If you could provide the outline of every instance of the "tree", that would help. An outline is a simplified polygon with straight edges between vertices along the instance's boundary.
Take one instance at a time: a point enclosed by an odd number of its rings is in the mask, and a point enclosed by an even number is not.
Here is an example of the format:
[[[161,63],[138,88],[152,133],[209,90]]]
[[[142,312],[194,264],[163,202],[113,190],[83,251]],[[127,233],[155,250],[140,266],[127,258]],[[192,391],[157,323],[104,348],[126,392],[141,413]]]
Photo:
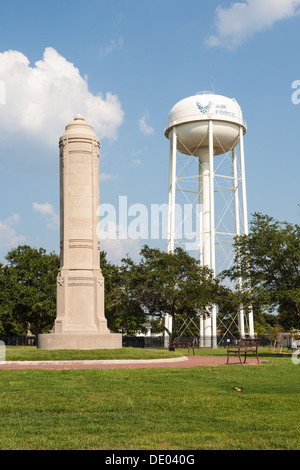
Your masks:
[[[54,253],[47,254],[43,248],[37,249],[25,245],[9,251],[6,257],[7,265],[2,267],[1,274],[2,281],[5,285],[5,289],[1,301],[1,319],[6,318],[9,311],[13,319],[13,330],[17,330],[26,333],[28,328],[36,335],[49,331],[53,325],[56,315],[56,279],[59,268],[59,256]]]
[[[232,320],[238,315],[242,300],[241,295],[239,291],[234,291],[228,288],[224,287],[219,291],[218,302],[218,329],[221,335],[227,335],[229,330],[231,334],[237,336],[239,335],[239,331],[237,323]]]
[[[123,267],[116,266],[108,261],[106,253],[103,250],[100,254],[100,265],[105,281],[105,316],[107,320],[107,324],[109,329],[114,332],[122,332],[123,335],[130,336],[136,334],[137,331],[144,331],[142,324],[148,319],[138,300],[133,297],[130,290],[131,286],[131,273]],[[132,272],[135,264],[131,262]]]
[[[10,336],[26,334],[26,330],[17,322],[13,312],[13,303],[14,299],[13,294],[14,291],[10,277],[8,274],[8,268],[4,265],[0,263],[0,335],[6,336]]]
[[[180,248],[176,248],[174,253],[163,252],[158,249],[151,249],[146,244],[140,252],[141,260],[139,264],[135,265],[130,258],[123,260],[123,279],[127,278],[128,291],[133,301],[138,303],[149,316],[161,319],[167,315],[171,315],[173,322],[173,332],[168,331],[171,340],[178,335],[179,330],[184,320],[197,318],[200,312],[207,313],[209,308],[216,302],[220,287],[211,270],[206,267],[202,267],[198,261]]]
[[[288,323],[290,327],[298,327],[300,323],[300,275],[299,271],[300,261],[300,227],[286,222],[281,223],[266,215],[255,213],[251,222],[249,235],[243,235],[236,238],[235,243],[235,263],[232,269],[226,271],[222,274],[236,280],[241,276],[244,280],[244,291],[243,302],[247,304],[258,305],[263,309],[270,311],[278,309],[279,315],[279,322],[283,325]]]

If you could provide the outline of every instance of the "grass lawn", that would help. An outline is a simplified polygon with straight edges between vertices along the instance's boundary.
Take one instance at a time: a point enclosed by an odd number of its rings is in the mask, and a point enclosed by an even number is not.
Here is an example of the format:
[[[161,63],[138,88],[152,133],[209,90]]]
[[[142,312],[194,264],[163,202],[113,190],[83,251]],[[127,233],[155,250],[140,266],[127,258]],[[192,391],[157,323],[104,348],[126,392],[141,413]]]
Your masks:
[[[57,449],[142,450],[263,449],[300,449],[299,433],[300,429],[300,365],[294,365],[289,357],[268,355],[269,362],[258,366],[248,366],[228,365],[213,367],[103,370],[0,370],[0,449]],[[131,351],[127,348],[116,354],[133,354],[145,358],[145,354],[155,354],[153,350]],[[7,361],[18,358],[16,347],[15,352],[7,348]],[[24,355],[30,355],[30,349],[24,348]],[[209,353],[224,354],[223,349]],[[165,351],[157,351],[158,357]]]
[[[7,346],[5,350],[7,361],[18,361],[71,360],[96,360],[119,359],[153,359],[179,357],[184,355],[188,355],[188,349],[180,348],[173,352],[163,349],[143,349],[127,347],[121,349],[111,350],[42,350],[35,347]],[[226,356],[226,349],[221,348],[217,349],[195,349],[195,355],[201,355]],[[259,357],[281,357],[290,356],[290,353],[285,352],[281,353],[277,352],[273,352],[267,348],[259,348]]]
[[[154,359],[163,358],[180,357],[186,353],[187,355],[187,350],[179,350],[172,352],[162,349],[152,349],[126,348],[111,350],[42,350],[35,347],[24,347],[6,346],[6,361],[25,361],[64,360],[96,360],[119,359]]]

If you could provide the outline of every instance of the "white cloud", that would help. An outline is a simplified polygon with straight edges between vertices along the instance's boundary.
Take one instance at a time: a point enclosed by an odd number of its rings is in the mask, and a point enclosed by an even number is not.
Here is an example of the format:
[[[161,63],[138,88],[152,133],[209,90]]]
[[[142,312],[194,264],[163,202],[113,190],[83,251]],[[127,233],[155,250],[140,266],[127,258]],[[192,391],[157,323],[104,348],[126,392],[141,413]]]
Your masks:
[[[112,39],[109,43],[108,46],[100,48],[100,58],[103,58],[111,54],[115,50],[122,50],[124,45],[124,39],[122,38],[118,39],[120,40],[116,40]]]
[[[6,88],[5,84],[1,79],[0,82],[0,105],[4,105],[6,102]]]
[[[106,218],[105,224],[103,223],[99,225],[98,230],[98,236],[100,240],[100,249],[107,252],[108,259],[112,262],[116,264],[120,264],[121,260],[126,257],[127,254],[134,259],[138,258],[141,247],[139,239],[131,239],[128,235],[126,231],[123,226],[119,226],[112,220]],[[123,236],[126,232],[126,237]]]
[[[141,148],[137,150],[131,152],[131,160],[132,164],[137,166],[141,165],[143,161],[142,158],[147,151],[148,151],[147,147],[145,148]]]
[[[56,213],[52,205],[48,203],[41,204],[34,202],[33,205],[33,210],[39,213],[47,220],[48,224],[47,226],[52,229],[58,229],[60,224],[60,219],[58,215]]]
[[[19,224],[20,220],[19,214],[13,214],[11,217],[3,221],[0,221],[0,248],[10,248],[15,247],[26,240],[26,237],[22,235],[18,235],[14,227],[15,225]]]
[[[150,120],[150,115],[148,111],[145,111],[145,112],[139,121],[138,120],[139,127],[142,133],[143,133],[146,135],[150,135],[154,133],[154,129],[148,124],[149,118]]]
[[[100,181],[105,181],[114,180],[118,178],[118,176],[110,174],[108,174],[104,172],[100,172]]]
[[[132,163],[137,166],[141,165],[142,164],[142,160],[140,159],[134,158],[133,160],[132,158]]]
[[[248,0],[243,2],[236,2],[230,5],[228,8],[220,6],[215,11],[216,21],[216,34],[207,39],[206,44],[211,47],[218,46],[225,47],[233,49],[239,46],[256,33],[272,27],[275,22],[295,16],[299,13],[300,0]]]
[[[31,66],[29,60],[22,52],[10,50],[0,54],[0,80],[5,84],[6,96],[6,104],[0,107],[0,141],[6,141],[11,135],[20,137],[25,136],[48,145],[57,146],[60,135],[64,132],[65,126],[71,122],[78,113],[82,114],[87,122],[93,126],[97,135],[102,138],[116,139],[117,131],[123,121],[124,115],[118,96],[108,92],[103,96],[99,94],[95,95],[89,91],[87,77],[83,77],[73,63],[69,62],[52,47],[47,47],[44,52],[43,58]]]
[[[107,239],[100,242],[100,249],[107,252],[107,256],[110,261],[115,264],[120,264],[122,259],[128,255],[134,260],[138,259],[141,246],[139,240],[135,240],[127,239],[129,240],[111,239]]]

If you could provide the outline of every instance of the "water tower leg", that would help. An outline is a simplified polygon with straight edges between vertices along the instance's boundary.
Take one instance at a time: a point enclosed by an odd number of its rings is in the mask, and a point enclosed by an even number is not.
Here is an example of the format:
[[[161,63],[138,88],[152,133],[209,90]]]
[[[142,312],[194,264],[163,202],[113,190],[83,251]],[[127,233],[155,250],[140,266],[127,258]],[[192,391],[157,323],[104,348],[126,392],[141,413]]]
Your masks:
[[[202,348],[204,347],[204,318],[203,314],[200,314],[199,327],[200,338],[199,339],[199,347]]]
[[[171,132],[170,145],[170,151],[169,174],[169,183],[168,206],[168,229],[167,252],[171,254],[174,250],[175,228],[175,206],[176,184],[176,167],[177,145],[177,138],[176,129],[174,126]],[[165,326],[172,334],[172,317],[166,315],[165,322]],[[169,342],[169,334],[165,330],[165,347],[167,347]]]
[[[202,245],[201,262],[203,266],[211,267],[211,249],[210,226],[210,183],[209,166],[209,162],[203,162],[201,166],[201,171],[200,175],[202,180],[202,238]]]
[[[172,135],[170,141],[170,152],[169,175],[169,183],[168,206],[168,229],[167,252],[171,254],[174,250],[175,226],[175,206],[176,184],[176,165],[177,143],[177,139],[176,130],[174,127],[172,130]]]
[[[254,336],[254,328],[253,311],[252,306],[250,306],[249,313],[249,334],[251,338],[254,338],[255,334]]]
[[[212,308],[212,348],[215,349],[217,348],[217,308],[215,304]]]
[[[201,215],[201,220],[200,251],[200,259],[202,266],[211,266],[211,248],[210,225],[210,174],[209,161],[203,160],[199,166],[200,191]],[[211,339],[212,333],[211,328],[212,324],[211,319],[211,314],[203,316],[203,324],[204,346],[209,348],[211,345]]]
[[[210,267],[215,273],[215,226],[214,203],[214,158],[213,135],[213,123],[211,119],[209,122],[209,186],[210,208],[210,255],[211,259],[210,263]]]
[[[236,235],[239,236],[240,234],[240,227],[239,204],[238,181],[237,168],[237,164],[236,147],[233,148],[232,155],[233,179],[234,184],[233,188],[234,192],[235,219],[235,227]],[[238,323],[240,336],[243,338],[245,337],[244,314],[243,306],[241,305],[239,309],[238,318]],[[242,279],[240,276],[239,281],[239,287],[242,291]],[[239,258],[238,261],[239,264]]]
[[[205,316],[204,321],[204,343],[205,347],[210,348],[211,346],[211,340],[212,332],[211,325],[212,327],[211,316],[211,312],[209,312],[209,314]]]
[[[165,326],[171,333],[172,331],[172,317],[170,315],[166,315],[165,320]],[[169,335],[165,330],[164,341],[164,347],[167,348],[168,348],[169,344]]]
[[[209,122],[209,178],[210,212],[210,267],[215,274],[215,225],[214,202],[214,144],[213,127],[213,123],[211,119]],[[217,347],[217,310],[215,305],[213,305],[211,313],[211,331],[212,347],[215,348]]]
[[[247,235],[249,234],[248,221],[247,207],[246,190],[246,182],[245,169],[244,146],[244,138],[243,129],[241,126],[240,131],[240,152],[241,168],[242,190],[243,211],[244,225],[244,234]],[[254,337],[254,332],[253,311],[251,306],[249,312],[249,333],[250,337]]]
[[[206,264],[205,258],[208,251],[209,253],[209,237],[207,246],[207,237],[209,234],[205,233],[204,228],[208,231],[207,223],[207,219],[209,216],[209,192],[208,194],[209,186],[209,172],[208,163],[204,162],[203,163],[199,157],[199,260],[202,267]],[[205,314],[200,314],[199,334],[200,336],[200,348],[205,346]]]

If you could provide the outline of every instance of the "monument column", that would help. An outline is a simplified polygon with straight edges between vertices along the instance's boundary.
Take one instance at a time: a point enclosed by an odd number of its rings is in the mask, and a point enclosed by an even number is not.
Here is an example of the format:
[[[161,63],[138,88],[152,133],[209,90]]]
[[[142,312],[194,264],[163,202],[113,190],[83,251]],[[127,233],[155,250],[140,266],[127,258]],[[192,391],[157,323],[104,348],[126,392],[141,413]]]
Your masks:
[[[104,308],[104,280],[100,267],[100,258],[99,243],[96,231],[98,222],[97,209],[99,205],[99,153],[100,143],[91,126],[87,124],[81,115],[77,115],[72,123],[68,125],[59,142],[60,156],[60,268],[57,278],[57,314],[52,334],[39,335],[39,347],[43,349],[109,349],[122,347],[122,334],[111,334],[107,327]]]

